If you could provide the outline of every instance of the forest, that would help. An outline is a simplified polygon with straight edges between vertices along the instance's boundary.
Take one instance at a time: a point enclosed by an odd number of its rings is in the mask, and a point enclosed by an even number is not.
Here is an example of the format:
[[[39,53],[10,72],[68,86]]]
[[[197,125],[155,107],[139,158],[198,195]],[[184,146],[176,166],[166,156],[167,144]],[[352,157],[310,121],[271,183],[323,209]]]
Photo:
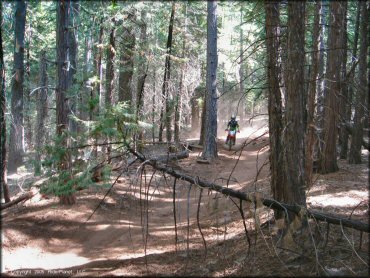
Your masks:
[[[369,84],[370,79],[369,24],[370,1],[290,0],[239,1],[164,1],[0,0],[0,135],[0,159],[2,276],[76,277],[107,276],[344,276],[369,277]]]

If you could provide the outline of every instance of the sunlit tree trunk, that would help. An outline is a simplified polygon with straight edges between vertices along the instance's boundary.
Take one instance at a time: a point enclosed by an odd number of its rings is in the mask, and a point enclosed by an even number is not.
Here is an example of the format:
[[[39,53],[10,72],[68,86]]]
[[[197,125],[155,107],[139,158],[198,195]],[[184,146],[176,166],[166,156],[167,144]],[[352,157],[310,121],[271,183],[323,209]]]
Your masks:
[[[4,195],[5,203],[10,202],[10,198],[8,186],[7,181],[7,161],[6,156],[7,152],[6,139],[6,120],[5,116],[6,110],[6,99],[5,92],[6,94],[5,87],[6,83],[5,82],[5,75],[4,54],[3,49],[2,28],[3,24],[2,13],[2,1],[0,1],[0,76],[0,120],[0,189]]]
[[[327,5],[325,1],[321,1],[320,25],[321,27],[320,31],[319,46],[320,50],[319,61],[319,78],[318,82],[319,82],[317,90],[316,108],[316,112],[315,123],[318,129],[317,139],[315,142],[314,150],[316,150],[317,154],[316,156],[319,157],[322,151],[323,145],[323,133],[322,135],[324,116],[324,97],[326,93],[325,84],[325,59],[325,48],[326,46],[324,38],[327,32],[326,24],[327,26],[326,18],[328,11]]]
[[[8,172],[16,172],[18,167],[22,165],[23,161],[24,147],[24,136],[23,119],[24,117],[23,112],[24,76],[24,40],[25,34],[26,12],[26,4],[24,0],[15,2],[15,26],[14,33],[15,37],[14,48],[14,71],[12,80],[11,97],[11,117],[9,151]]]
[[[239,104],[238,110],[239,111],[241,121],[245,120],[244,119],[245,114],[245,110],[244,83],[244,75],[245,71],[244,62],[245,64],[244,57],[243,44],[244,38],[242,25],[243,21],[243,7],[241,4],[240,9],[240,21],[241,27],[240,25],[239,42],[239,67],[240,65],[239,72],[239,92],[241,100]]]
[[[208,1],[207,4],[207,71],[206,88],[207,88],[206,97],[205,134],[205,138],[202,156],[203,159],[210,160],[217,158],[217,110],[217,66],[218,62],[217,53],[217,1]]]
[[[368,52],[367,50],[369,45],[368,32],[368,11],[367,2],[363,1],[365,2],[361,2],[361,15],[360,38],[359,63],[359,85],[355,97],[355,105],[354,126],[352,136],[352,140],[349,155],[349,163],[353,164],[357,164],[361,163],[361,151],[363,136],[363,131],[364,121],[368,121],[367,117],[368,113],[365,114],[365,108],[368,109],[366,98],[366,94],[368,94],[368,83],[367,70]]]

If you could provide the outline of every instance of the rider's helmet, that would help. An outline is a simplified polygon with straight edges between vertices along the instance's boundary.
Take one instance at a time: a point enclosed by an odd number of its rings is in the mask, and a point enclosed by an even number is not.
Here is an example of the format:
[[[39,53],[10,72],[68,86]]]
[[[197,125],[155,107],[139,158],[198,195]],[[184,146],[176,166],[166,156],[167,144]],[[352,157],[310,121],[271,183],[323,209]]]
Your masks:
[[[235,120],[236,118],[235,114],[232,114],[231,119],[231,120]]]

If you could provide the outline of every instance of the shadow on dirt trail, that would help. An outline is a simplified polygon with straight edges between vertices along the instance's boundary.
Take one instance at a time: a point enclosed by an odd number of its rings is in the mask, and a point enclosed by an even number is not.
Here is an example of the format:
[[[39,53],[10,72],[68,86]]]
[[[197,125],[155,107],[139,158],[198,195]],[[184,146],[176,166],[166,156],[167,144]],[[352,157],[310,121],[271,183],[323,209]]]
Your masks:
[[[142,275],[199,276],[250,275],[287,275],[291,276],[314,273],[316,260],[298,261],[294,260],[294,254],[280,250],[279,257],[272,247],[272,236],[268,226],[258,230],[258,237],[254,229],[254,215],[247,203],[243,203],[247,228],[253,247],[248,255],[248,246],[242,218],[232,199],[204,189],[198,213],[198,203],[201,191],[197,186],[192,186],[180,180],[176,180],[175,203],[174,207],[173,178],[137,163],[132,165],[128,173],[121,177],[88,222],[87,220],[109,189],[103,187],[93,186],[77,193],[77,203],[72,206],[61,206],[56,198],[31,200],[2,212],[3,255],[2,273],[13,276],[28,270],[35,274],[37,270],[44,276],[61,276]],[[170,164],[193,176],[198,176],[221,185],[244,191],[259,191],[265,196],[270,196],[268,154],[268,135],[262,135],[267,131],[261,127],[257,132],[245,128],[238,137],[235,151],[226,151],[221,147],[224,139],[220,137],[219,158],[210,164],[200,164],[196,162],[201,150],[191,152],[188,158]],[[325,206],[325,200],[318,199],[324,194],[330,193],[327,176],[320,176],[317,183],[310,190],[308,201],[318,206]],[[361,168],[346,168],[341,163],[343,171],[353,171],[353,176],[358,175],[356,190],[367,192]],[[270,218],[272,212],[268,209],[263,209],[258,216],[261,224]],[[363,217],[367,207],[360,205],[354,212],[352,217]],[[339,248],[339,244],[329,243],[332,249]],[[207,254],[205,258],[205,249],[202,233],[206,242]],[[328,177],[336,182],[338,175]],[[366,249],[357,251],[362,256]],[[350,190],[345,185],[342,190]],[[176,211],[176,230],[174,212]],[[341,171],[340,177],[345,179]],[[336,193],[341,192],[339,186]]]

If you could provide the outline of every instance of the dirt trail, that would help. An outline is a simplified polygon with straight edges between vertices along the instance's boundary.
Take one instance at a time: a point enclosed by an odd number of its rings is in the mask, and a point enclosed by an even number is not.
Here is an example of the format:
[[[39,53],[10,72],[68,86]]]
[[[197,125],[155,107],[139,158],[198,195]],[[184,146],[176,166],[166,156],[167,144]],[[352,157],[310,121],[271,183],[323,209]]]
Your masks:
[[[22,271],[31,271],[27,274],[79,276],[116,275],[215,275],[242,275],[246,273],[262,275],[276,275],[276,273],[298,273],[288,269],[266,245],[262,237],[257,237],[253,257],[247,257],[248,244],[244,232],[243,223],[236,207],[230,199],[204,190],[200,210],[200,223],[207,246],[207,257],[205,257],[205,248],[197,223],[197,209],[200,189],[177,180],[176,189],[176,212],[177,244],[175,244],[175,230],[173,210],[173,179],[160,173],[153,173],[152,169],[147,168],[142,173],[142,179],[135,178],[138,164],[131,168],[129,174],[121,178],[90,220],[86,222],[108,189],[97,186],[78,192],[76,205],[69,207],[59,205],[56,198],[44,199],[38,196],[23,204],[3,212],[3,255],[2,272],[11,275],[22,274]],[[186,172],[226,186],[229,179],[228,186],[245,191],[258,191],[269,195],[268,164],[262,167],[268,158],[267,135],[249,144],[240,152],[244,142],[263,134],[267,130],[259,129],[257,133],[247,127],[240,135],[235,149],[240,150],[230,152],[223,149],[221,137],[219,147],[219,157],[213,164],[200,164],[196,162],[199,152],[193,151],[188,157],[171,166],[181,168]],[[253,223],[253,215],[248,215],[248,208],[244,207],[248,217],[247,224],[251,239],[254,240]],[[261,218],[261,223],[268,218],[266,212]],[[263,268],[267,258],[270,268]],[[255,176],[262,166],[257,181]]]

